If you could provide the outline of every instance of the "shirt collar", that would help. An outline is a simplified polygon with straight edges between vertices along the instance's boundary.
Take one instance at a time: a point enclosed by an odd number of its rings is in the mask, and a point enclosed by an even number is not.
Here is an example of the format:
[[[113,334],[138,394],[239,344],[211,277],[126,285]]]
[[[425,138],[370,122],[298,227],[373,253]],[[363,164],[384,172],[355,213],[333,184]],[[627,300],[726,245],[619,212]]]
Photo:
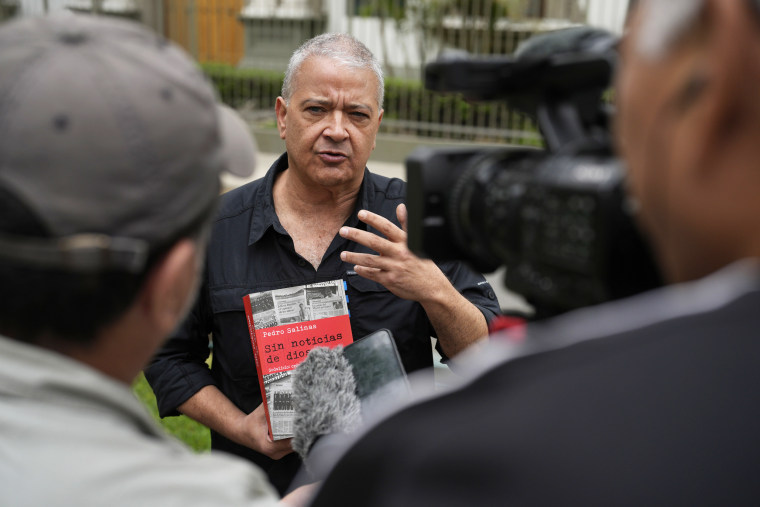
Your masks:
[[[281,234],[287,234],[276,215],[273,198],[273,185],[277,175],[288,168],[287,152],[281,155],[270,167],[263,179],[262,196],[255,201],[248,242],[249,246],[260,240],[270,227]],[[371,172],[365,167],[364,174],[354,211],[345,224],[351,227],[361,227],[357,215],[358,211],[362,209],[369,209],[374,200],[374,187],[371,183]]]

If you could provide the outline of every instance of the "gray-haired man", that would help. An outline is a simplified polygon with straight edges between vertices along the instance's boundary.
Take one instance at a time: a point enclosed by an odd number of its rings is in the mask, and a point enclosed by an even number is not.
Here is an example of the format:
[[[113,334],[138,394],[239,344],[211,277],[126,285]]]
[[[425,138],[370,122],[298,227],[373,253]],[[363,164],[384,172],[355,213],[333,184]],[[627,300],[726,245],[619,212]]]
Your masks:
[[[334,279],[346,280],[353,335],[356,339],[384,327],[392,330],[407,372],[432,366],[431,334],[437,335],[442,352],[451,357],[487,333],[487,321],[500,310],[492,290],[482,276],[455,262],[441,267],[413,256],[406,247],[404,182],[375,175],[366,169],[383,114],[383,80],[379,64],[367,48],[356,39],[346,34],[326,34],[307,41],[292,57],[276,108],[278,127],[288,149],[263,178],[226,194],[212,233],[204,285],[197,305],[190,317],[160,353],[146,374],[157,395],[161,415],[185,413],[212,428],[212,446],[248,457],[267,470],[273,483],[283,492],[300,465],[287,440],[269,441],[242,299],[248,293]],[[211,371],[206,365],[209,333],[213,339],[214,356]]]

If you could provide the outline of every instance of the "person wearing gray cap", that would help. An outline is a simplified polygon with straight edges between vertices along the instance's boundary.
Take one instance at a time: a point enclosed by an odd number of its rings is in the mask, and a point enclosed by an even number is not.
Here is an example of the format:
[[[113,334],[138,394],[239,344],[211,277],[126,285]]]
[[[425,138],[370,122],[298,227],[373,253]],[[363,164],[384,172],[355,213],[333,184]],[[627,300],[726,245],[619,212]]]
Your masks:
[[[176,47],[132,22],[72,15],[14,21],[0,27],[0,302],[0,503],[4,505],[274,505],[279,499],[261,471],[243,460],[219,454],[196,455],[163,432],[130,391],[130,383],[193,302],[205,249],[205,240],[220,187],[219,174],[225,170],[241,175],[251,173],[254,157],[252,141],[241,119],[217,103],[213,91],[189,57]]]

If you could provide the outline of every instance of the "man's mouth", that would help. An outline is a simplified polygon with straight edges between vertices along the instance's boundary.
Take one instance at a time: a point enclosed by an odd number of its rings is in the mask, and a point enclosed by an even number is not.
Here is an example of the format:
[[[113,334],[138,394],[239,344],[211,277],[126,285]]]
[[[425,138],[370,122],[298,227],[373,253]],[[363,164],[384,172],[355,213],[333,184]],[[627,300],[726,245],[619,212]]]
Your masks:
[[[327,163],[333,164],[342,162],[348,158],[348,155],[342,152],[338,151],[325,150],[318,152],[320,159]]]

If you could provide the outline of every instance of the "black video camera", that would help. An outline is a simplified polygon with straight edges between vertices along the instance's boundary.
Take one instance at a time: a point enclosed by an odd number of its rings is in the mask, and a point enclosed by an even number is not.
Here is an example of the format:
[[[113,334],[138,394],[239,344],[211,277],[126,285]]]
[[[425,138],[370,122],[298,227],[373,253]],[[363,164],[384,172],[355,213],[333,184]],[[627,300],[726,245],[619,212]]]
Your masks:
[[[609,88],[617,60],[617,37],[603,30],[580,27],[535,36],[523,43],[513,57],[437,61],[426,66],[426,88],[439,91],[460,92],[469,100],[509,99],[510,106],[535,117],[548,149],[510,148],[416,149],[407,159],[409,222],[409,246],[413,252],[437,261],[464,260],[483,273],[506,265],[505,287],[523,296],[534,308],[536,319],[638,293],[662,284],[650,252],[633,222],[631,206],[625,191],[625,172],[622,162],[614,156],[609,124],[612,109],[602,98]]]

